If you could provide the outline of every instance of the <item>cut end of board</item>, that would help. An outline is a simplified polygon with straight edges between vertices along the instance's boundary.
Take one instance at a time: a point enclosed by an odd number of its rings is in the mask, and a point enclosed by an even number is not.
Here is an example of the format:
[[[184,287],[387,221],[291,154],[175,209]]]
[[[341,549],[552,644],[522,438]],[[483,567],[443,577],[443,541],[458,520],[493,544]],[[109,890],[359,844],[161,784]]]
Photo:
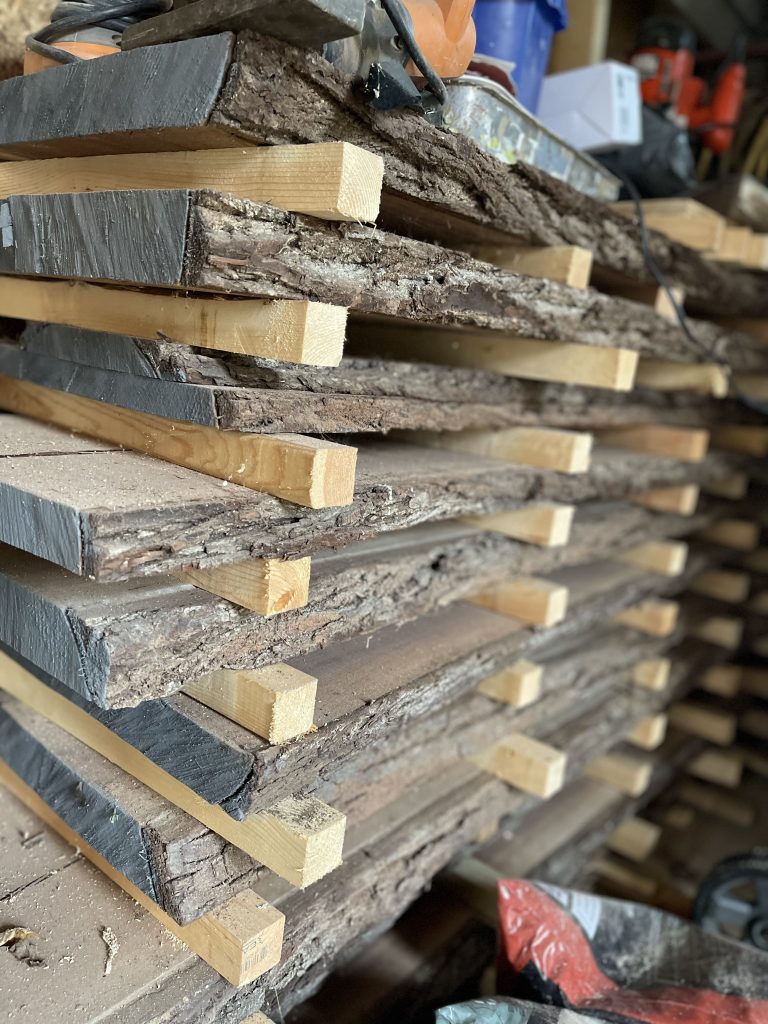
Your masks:
[[[304,607],[308,602],[311,565],[311,557],[290,560],[268,559],[255,559],[210,569],[188,569],[178,573],[177,578],[182,582],[214,594],[239,606],[258,613],[267,617],[293,609]]]
[[[346,825],[346,816],[322,801],[312,798],[291,798],[282,801],[270,811],[259,815],[260,825],[267,828],[273,833],[275,846],[281,850],[282,858],[293,883],[302,888],[312,884],[329,873],[341,864]]]
[[[525,707],[535,702],[540,696],[544,668],[522,658],[521,660],[482,681],[478,687],[479,692],[501,703],[516,707]]]
[[[614,616],[614,620],[617,624],[629,627],[651,636],[662,637],[670,636],[676,630],[679,614],[679,604],[673,601],[661,599],[650,599],[623,610]]]
[[[507,512],[474,517],[462,517],[461,521],[478,528],[502,534],[516,540],[545,547],[558,547],[566,545],[569,541],[575,512],[575,506],[552,504],[532,504]]]
[[[530,738],[520,733],[514,733],[473,759],[475,764],[512,786],[534,796],[547,799],[559,791],[564,784],[567,759],[566,754],[549,745]]]
[[[684,571],[688,554],[688,545],[682,542],[668,541],[650,541],[627,550],[616,556],[617,560],[626,564],[632,565],[645,571],[671,577],[680,576]]]
[[[626,736],[627,742],[644,750],[656,750],[665,740],[667,728],[667,716],[662,713],[648,716],[640,720]]]
[[[486,593],[469,598],[470,602],[502,615],[517,619],[530,625],[545,627],[553,626],[563,620],[567,612],[569,591],[567,587],[542,579],[521,576]]]
[[[634,503],[653,511],[676,514],[684,516],[691,516],[696,513],[700,492],[700,486],[694,484],[665,488],[655,488],[633,496],[630,500]]]
[[[671,660],[666,658],[644,660],[636,664],[632,671],[632,679],[634,684],[651,691],[660,692],[666,688],[669,682],[672,664]]]

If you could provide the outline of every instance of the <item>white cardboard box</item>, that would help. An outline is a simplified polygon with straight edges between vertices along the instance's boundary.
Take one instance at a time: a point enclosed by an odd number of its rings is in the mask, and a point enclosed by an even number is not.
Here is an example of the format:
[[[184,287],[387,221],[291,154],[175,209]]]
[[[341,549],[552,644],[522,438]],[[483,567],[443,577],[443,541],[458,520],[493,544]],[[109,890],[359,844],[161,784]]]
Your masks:
[[[596,152],[640,144],[642,140],[642,107],[639,73],[635,68],[615,61],[606,62],[549,76],[544,79],[537,115],[543,123],[576,148],[590,152]]]

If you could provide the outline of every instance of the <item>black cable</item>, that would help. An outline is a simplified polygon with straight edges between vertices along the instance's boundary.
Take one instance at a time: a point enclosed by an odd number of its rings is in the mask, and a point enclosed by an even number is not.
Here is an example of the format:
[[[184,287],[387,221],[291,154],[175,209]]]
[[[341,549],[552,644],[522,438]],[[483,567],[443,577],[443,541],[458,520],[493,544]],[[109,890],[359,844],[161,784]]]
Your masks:
[[[132,24],[154,15],[168,11],[171,5],[170,0],[70,0],[58,4],[52,14],[50,23],[26,38],[26,46],[31,51],[60,63],[77,63],[80,58],[51,44],[73,33],[90,28],[100,27],[120,34]]]
[[[410,17],[401,0],[381,0],[381,5],[393,24],[409,56],[425,79],[431,91],[442,105],[447,101],[447,93],[444,83],[431,66],[424,55],[413,33]]]

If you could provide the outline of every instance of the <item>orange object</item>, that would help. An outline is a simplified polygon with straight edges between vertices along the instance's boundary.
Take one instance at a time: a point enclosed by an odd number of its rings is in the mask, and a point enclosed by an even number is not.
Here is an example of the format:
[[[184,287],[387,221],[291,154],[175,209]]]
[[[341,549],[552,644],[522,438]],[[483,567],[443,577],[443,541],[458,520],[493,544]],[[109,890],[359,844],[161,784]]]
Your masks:
[[[90,59],[110,55],[120,51],[118,46],[101,43],[92,43],[74,40],[64,40],[55,42],[55,47],[83,59]],[[43,56],[27,49],[24,58],[23,71],[24,75],[31,75],[47,69],[63,66],[51,58]]]
[[[415,38],[430,65],[441,78],[457,78],[466,71],[473,57],[475,46],[475,27],[472,16],[475,0],[404,0],[412,20]],[[406,69],[410,77],[419,77],[420,73],[411,61]]]

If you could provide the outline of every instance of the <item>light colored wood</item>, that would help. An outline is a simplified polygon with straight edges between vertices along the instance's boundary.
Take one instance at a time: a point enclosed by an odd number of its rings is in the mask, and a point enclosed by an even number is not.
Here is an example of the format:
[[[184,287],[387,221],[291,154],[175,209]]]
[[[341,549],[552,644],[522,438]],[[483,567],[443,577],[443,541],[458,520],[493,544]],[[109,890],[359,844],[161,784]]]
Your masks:
[[[550,503],[530,503],[522,507],[506,512],[473,517],[459,517],[460,521],[484,530],[499,533],[517,540],[546,547],[560,547],[568,543],[575,513],[575,506]]]
[[[732,793],[714,787],[713,785],[688,781],[680,784],[677,789],[677,797],[696,809],[741,827],[748,828],[755,822],[755,809],[745,801],[737,799]]]
[[[312,729],[317,687],[317,679],[287,664],[275,664],[251,670],[217,670],[186,685],[184,693],[272,743],[282,743],[305,734]]]
[[[744,764],[740,758],[732,753],[713,749],[707,749],[694,757],[686,764],[686,771],[690,774],[705,781],[712,782],[727,788],[738,788],[741,782]]]
[[[593,870],[603,882],[607,882],[616,887],[628,898],[645,902],[651,902],[657,891],[659,885],[655,879],[644,875],[623,864],[611,858],[601,858],[593,864]]]
[[[723,450],[747,454],[762,458],[768,455],[768,427],[734,424],[727,424],[723,425],[714,425],[711,431],[713,447]]]
[[[721,746],[729,746],[735,739],[737,727],[737,718],[735,714],[689,701],[680,701],[670,705],[668,709],[669,723],[676,728]]]
[[[651,636],[664,637],[672,635],[676,629],[679,613],[679,603],[669,600],[652,598],[623,610],[615,615],[613,621]]]
[[[209,592],[246,609],[268,616],[305,606],[308,600],[311,565],[311,557],[290,560],[268,559],[254,559],[209,569],[192,568],[176,573],[175,577],[181,582]]]
[[[709,495],[735,501],[740,501],[746,496],[749,486],[749,476],[744,473],[737,473],[718,480],[709,481],[701,485],[701,489]]]
[[[366,354],[385,354],[391,358],[419,361],[491,371],[517,378],[595,387],[624,392],[632,389],[638,364],[638,353],[628,349],[531,339],[508,335],[497,336],[491,332],[459,332],[434,328],[404,329],[381,325],[367,326],[364,346]]]
[[[668,294],[665,289],[655,285],[628,285],[616,286],[612,285],[609,290],[611,294],[649,306],[659,315],[673,322],[677,320],[677,314]],[[673,285],[670,290],[677,305],[682,309],[685,299],[684,289]]]
[[[699,681],[700,687],[707,692],[726,698],[732,698],[738,695],[741,690],[743,682],[743,670],[740,666],[730,665],[714,665],[705,670]]]
[[[521,246],[485,246],[469,247],[468,251],[477,259],[496,265],[502,269],[523,275],[542,278],[582,289],[588,288],[592,269],[593,255],[590,250],[577,246],[554,246],[529,247]]]
[[[744,373],[742,374],[735,374],[733,378],[733,389],[735,394],[751,399],[756,402],[765,403],[768,399],[768,375],[753,373]]]
[[[745,333],[751,335],[755,340],[768,342],[768,317],[764,318],[728,317],[716,317],[716,322],[732,331]],[[761,235],[760,238],[764,240],[767,236]]]
[[[638,817],[632,817],[623,822],[606,838],[606,844],[610,850],[636,862],[643,862],[653,853],[661,837],[662,830],[657,824]]]
[[[643,212],[646,225],[649,229],[659,231],[676,241],[695,249],[708,252],[719,251],[725,234],[726,222],[722,216],[695,200],[689,198],[671,199],[643,199]],[[612,204],[615,210],[632,219],[636,218],[636,209],[634,201],[623,201]]]
[[[295,434],[254,434],[213,428],[154,416],[65,393],[0,375],[0,408],[11,411],[145,453],[175,464],[274,495],[303,506],[318,508],[346,505],[352,502],[357,450],[353,447]]]
[[[768,778],[768,756],[762,752],[757,750],[753,746],[745,747],[735,746],[732,751],[737,756],[741,758],[745,767],[764,778]]]
[[[741,645],[744,629],[744,622],[740,619],[721,616],[713,616],[691,628],[690,636],[730,651],[738,650]]]
[[[741,670],[741,690],[744,692],[762,699],[768,700],[768,670],[749,667],[743,667]]]
[[[748,257],[744,264],[755,269],[768,270],[768,234],[762,233],[753,233]]]
[[[665,825],[678,830],[687,830],[692,826],[695,820],[695,813],[692,807],[687,806],[684,804],[677,803],[669,806],[664,813],[663,820]]]
[[[682,363],[666,360],[640,359],[635,380],[635,386],[661,391],[690,391],[723,399],[728,394],[730,387],[730,375],[727,369],[716,363]]]
[[[482,681],[478,686],[478,691],[497,701],[516,707],[525,707],[535,702],[540,696],[544,667],[522,659]]]
[[[632,745],[648,751],[656,750],[665,740],[667,729],[667,715],[660,713],[642,718],[626,736],[626,741]]]
[[[269,203],[287,210],[332,220],[373,223],[378,216],[383,178],[383,159],[370,152],[345,142],[306,144],[157,153],[106,155],[9,162],[0,165],[0,196],[31,194],[71,193],[135,189],[212,189],[255,201]]]
[[[517,619],[528,624],[547,627],[552,626],[563,620],[567,612],[568,596],[568,588],[562,585],[534,577],[520,576],[485,593],[468,598],[469,602],[502,615]]]
[[[596,432],[596,443],[610,447],[659,456],[690,462],[701,462],[706,457],[709,440],[709,431],[700,429],[671,427],[648,424],[600,431]]]
[[[92,330],[198,346],[209,349],[318,366],[338,366],[342,359],[347,315],[346,309],[316,302],[281,300],[263,300],[137,291],[86,282],[0,276],[0,308],[6,316],[67,325]]]
[[[684,571],[688,554],[688,546],[685,542],[669,541],[649,541],[615,555],[617,561],[637,567],[646,571],[672,577],[681,575]]]
[[[754,551],[759,545],[761,532],[759,524],[748,520],[736,519],[723,519],[701,530],[697,534],[698,539],[735,550],[744,551]]]
[[[632,671],[632,680],[635,685],[656,692],[665,690],[669,682],[672,664],[669,658],[646,659],[636,664]]]
[[[768,574],[768,547],[761,547],[752,551],[743,558],[742,563],[746,568],[755,573],[762,574]]]
[[[663,488],[655,488],[633,496],[629,499],[634,503],[654,511],[689,516],[695,514],[698,503],[700,491],[699,485],[692,484],[680,486]]]
[[[651,762],[623,753],[611,752],[589,762],[585,769],[585,775],[589,778],[607,785],[628,796],[638,797],[643,794],[650,784],[652,772]]]
[[[606,59],[612,2],[608,0],[569,0],[568,9],[568,24],[565,30],[556,33],[553,40],[550,56],[548,73],[553,74],[598,63]]]
[[[751,708],[743,713],[739,719],[739,726],[743,731],[764,741],[768,741],[768,712],[757,708]]]
[[[750,261],[753,248],[752,244],[754,235],[750,228],[737,225],[726,224],[720,246],[710,255],[719,262],[745,264]]]
[[[529,794],[547,799],[563,787],[567,760],[566,754],[549,745],[519,733],[514,733],[476,757],[472,759],[475,764],[509,784]]]
[[[267,1016],[259,1011],[245,1019],[241,1024],[274,1024],[272,1018],[268,1018]]]
[[[763,616],[768,616],[768,591],[764,590],[754,595],[749,604],[749,609],[751,613]]]
[[[400,441],[498,459],[508,462],[567,473],[584,473],[589,469],[592,445],[592,434],[550,429],[520,427],[497,430],[471,430],[459,432],[405,431],[394,431],[389,435]]]
[[[6,655],[0,652],[0,687],[116,765],[124,771],[293,884],[304,887],[340,865],[346,817],[317,799],[285,800],[267,812],[250,815],[239,822],[217,805],[209,803],[92,716],[50,688]]]
[[[24,804],[70,844],[78,850],[182,942],[234,986],[239,987],[253,981],[278,963],[281,956],[285,917],[251,889],[244,890],[214,910],[186,925],[179,925],[154,902],[115,868],[62,820],[28,785],[0,759],[0,782]]]
[[[689,589],[694,593],[713,598],[726,603],[739,604],[745,601],[750,593],[751,579],[749,573],[725,570],[706,570],[695,577],[689,584]]]

